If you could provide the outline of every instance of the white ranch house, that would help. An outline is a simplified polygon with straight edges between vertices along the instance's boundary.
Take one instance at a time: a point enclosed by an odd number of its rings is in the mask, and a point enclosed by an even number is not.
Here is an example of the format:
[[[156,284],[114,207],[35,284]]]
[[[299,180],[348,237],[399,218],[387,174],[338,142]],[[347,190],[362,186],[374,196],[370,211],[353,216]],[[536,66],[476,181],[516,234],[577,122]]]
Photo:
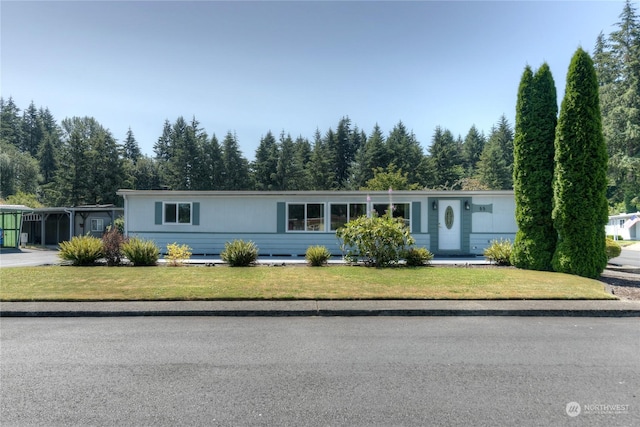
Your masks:
[[[167,244],[176,243],[190,246],[194,255],[219,256],[226,242],[236,239],[250,240],[256,243],[261,257],[303,257],[310,245],[324,245],[337,257],[342,253],[334,231],[352,218],[376,211],[381,214],[392,204],[395,216],[404,218],[418,246],[424,246],[437,255],[481,255],[492,240],[501,238],[513,240],[516,232],[514,192],[510,191],[401,191],[385,192],[341,191],[285,191],[281,192],[134,190],[121,189],[116,193],[124,198],[125,235],[153,240],[164,253]]]
[[[620,239],[623,240],[640,240],[640,212],[634,213],[622,213],[609,216],[609,221],[605,228],[607,236],[612,236],[616,240]]]

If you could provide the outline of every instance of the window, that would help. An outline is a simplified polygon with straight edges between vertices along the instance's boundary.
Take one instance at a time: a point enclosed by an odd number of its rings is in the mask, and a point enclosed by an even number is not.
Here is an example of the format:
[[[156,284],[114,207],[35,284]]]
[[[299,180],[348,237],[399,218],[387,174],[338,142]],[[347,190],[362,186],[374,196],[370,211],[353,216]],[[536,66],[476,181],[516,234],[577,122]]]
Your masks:
[[[324,204],[310,203],[306,204],[288,204],[288,223],[287,231],[325,231],[324,221]]]
[[[192,221],[191,216],[191,203],[164,203],[164,223],[177,224],[191,224]]]
[[[367,212],[365,203],[353,203],[351,204],[332,204],[330,207],[330,213],[331,217],[330,222],[330,228],[333,232],[348,222],[361,216],[366,216]]]
[[[103,232],[104,230],[104,223],[102,218],[97,218],[99,219],[91,219],[90,222],[90,231],[93,232]]]
[[[410,225],[410,205],[407,203],[400,203],[396,204],[393,204],[393,218],[403,218],[406,226],[409,227]],[[389,208],[389,204],[374,204],[373,207],[374,211],[380,216],[385,215]]]

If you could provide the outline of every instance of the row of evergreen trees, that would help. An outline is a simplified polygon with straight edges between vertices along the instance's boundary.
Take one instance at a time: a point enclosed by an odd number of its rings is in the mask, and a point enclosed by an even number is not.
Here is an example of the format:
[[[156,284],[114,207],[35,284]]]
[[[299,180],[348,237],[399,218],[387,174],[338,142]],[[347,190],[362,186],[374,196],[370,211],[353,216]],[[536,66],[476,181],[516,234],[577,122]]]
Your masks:
[[[559,117],[557,113],[556,90],[549,67],[545,64],[534,74],[530,67],[525,68],[518,91],[514,147],[514,188],[518,229],[513,248],[512,261],[517,267],[539,270],[551,270],[597,278],[606,266],[605,230],[608,212],[607,190],[616,207],[630,211],[640,208],[640,26],[634,9],[627,0],[617,30],[606,39],[602,33],[598,38],[593,60],[584,50],[578,49],[571,61]]]
[[[515,239],[512,260],[517,267],[539,270],[551,270],[595,278],[599,277],[607,263],[605,247],[605,225],[608,221],[607,190],[607,148],[603,138],[597,77],[592,59],[584,50],[578,49],[571,61],[567,76],[565,93],[558,119],[555,83],[546,63],[534,74],[530,67],[526,67],[519,86],[516,113],[516,132],[514,146],[514,186],[518,231]]]
[[[277,138],[270,130],[261,139],[253,161],[249,162],[240,150],[236,135],[229,131],[221,141],[214,135],[210,137],[195,118],[188,122],[181,116],[173,122],[165,121],[161,135],[153,146],[154,156],[143,155],[131,129],[121,143],[93,117],[67,117],[58,126],[48,108],[37,109],[32,102],[22,114],[12,99],[0,99],[1,191],[4,198],[18,193],[37,194],[37,202],[46,205],[71,205],[117,203],[115,192],[118,188],[193,190],[332,190],[368,188],[385,185],[373,179],[376,174],[386,183],[390,179],[395,189],[433,188],[442,189],[511,189],[513,131],[505,116],[501,117],[487,139],[474,125],[464,139],[440,127],[435,129],[428,155],[424,153],[421,144],[401,121],[386,136],[377,124],[368,135],[344,116],[335,128],[323,134],[317,129],[312,142],[301,136],[295,139],[283,131]]]

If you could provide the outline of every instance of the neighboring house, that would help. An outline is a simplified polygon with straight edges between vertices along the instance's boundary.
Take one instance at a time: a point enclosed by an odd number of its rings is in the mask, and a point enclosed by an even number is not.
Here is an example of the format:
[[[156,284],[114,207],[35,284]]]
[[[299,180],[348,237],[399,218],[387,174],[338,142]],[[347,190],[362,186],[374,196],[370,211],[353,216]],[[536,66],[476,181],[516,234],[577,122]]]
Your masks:
[[[630,213],[614,215],[609,216],[609,221],[605,228],[607,236],[613,236],[614,239],[631,240],[640,240],[640,212],[635,213]]]
[[[20,237],[23,213],[32,211],[32,209],[23,205],[0,205],[0,247],[5,248],[18,248],[20,244]]]
[[[303,256],[310,245],[324,245],[335,255],[341,255],[339,243],[334,231],[352,218],[376,211],[382,215],[391,203],[394,207],[394,216],[404,218],[418,246],[422,246],[439,255],[481,255],[492,240],[501,238],[514,240],[516,229],[514,191],[409,191],[377,192],[347,191],[286,191],[282,192],[126,190],[120,190],[116,193],[124,198],[125,234],[154,241],[164,254],[167,244],[176,243],[191,246],[193,254],[218,256],[224,248],[225,242],[236,239],[251,240],[258,246],[261,256]]]
[[[72,237],[89,234],[100,238],[108,227],[113,224],[114,220],[123,216],[124,209],[113,205],[87,205],[89,206],[38,208],[24,214],[22,232],[27,234],[27,242],[31,244],[50,245],[57,245],[64,241],[69,241]]]

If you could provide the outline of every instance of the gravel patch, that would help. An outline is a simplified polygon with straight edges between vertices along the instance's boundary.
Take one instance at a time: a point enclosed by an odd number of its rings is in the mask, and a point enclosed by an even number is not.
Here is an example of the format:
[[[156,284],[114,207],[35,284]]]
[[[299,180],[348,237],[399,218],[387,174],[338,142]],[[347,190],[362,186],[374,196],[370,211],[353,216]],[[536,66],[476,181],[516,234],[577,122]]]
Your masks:
[[[608,290],[613,294],[622,300],[640,300],[640,273],[633,273],[621,271],[617,271],[612,269],[606,269],[602,274],[599,280],[607,285]]]

